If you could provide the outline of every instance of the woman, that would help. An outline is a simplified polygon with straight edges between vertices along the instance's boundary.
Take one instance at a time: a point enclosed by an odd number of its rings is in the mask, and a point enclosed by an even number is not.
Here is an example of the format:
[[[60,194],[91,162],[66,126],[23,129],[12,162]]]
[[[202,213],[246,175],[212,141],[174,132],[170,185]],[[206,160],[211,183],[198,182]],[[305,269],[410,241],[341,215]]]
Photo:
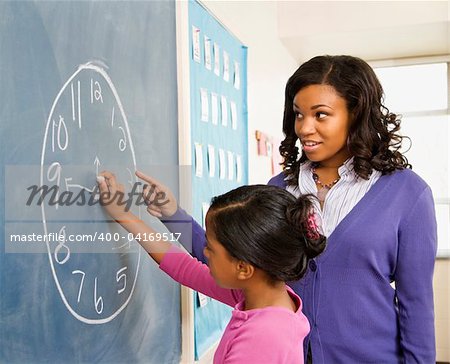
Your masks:
[[[270,180],[269,184],[285,188],[295,195],[314,193],[318,198],[314,208],[321,221],[323,233],[328,239],[328,247],[320,257],[310,262],[307,274],[300,281],[292,282],[291,286],[304,302],[304,311],[311,324],[311,332],[304,342],[305,352],[313,363],[382,363],[405,362],[431,363],[435,361],[434,321],[432,280],[437,241],[434,205],[431,190],[424,181],[409,169],[410,165],[400,151],[402,137],[398,135],[400,119],[383,105],[383,90],[371,67],[361,59],[349,56],[318,56],[304,63],[289,79],[286,87],[283,129],[285,136],[279,150],[284,159],[284,171]],[[190,219],[183,211],[170,204],[161,208],[149,206],[149,212],[159,216],[172,216],[170,220],[183,220]],[[204,244],[203,231],[192,221],[192,253],[202,260],[201,248]],[[301,156],[296,145],[299,140],[302,150]]]

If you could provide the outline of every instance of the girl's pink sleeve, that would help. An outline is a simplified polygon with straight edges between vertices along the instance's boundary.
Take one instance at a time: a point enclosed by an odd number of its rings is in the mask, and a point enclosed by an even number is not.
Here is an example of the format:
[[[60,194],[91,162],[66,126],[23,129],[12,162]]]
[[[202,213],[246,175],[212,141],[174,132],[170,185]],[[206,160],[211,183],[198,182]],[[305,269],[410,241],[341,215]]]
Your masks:
[[[176,246],[172,246],[167,252],[160,264],[160,268],[176,281],[183,285],[193,289],[208,296],[233,307],[244,298],[241,291],[223,288],[217,285],[210,273],[208,266],[194,258]]]

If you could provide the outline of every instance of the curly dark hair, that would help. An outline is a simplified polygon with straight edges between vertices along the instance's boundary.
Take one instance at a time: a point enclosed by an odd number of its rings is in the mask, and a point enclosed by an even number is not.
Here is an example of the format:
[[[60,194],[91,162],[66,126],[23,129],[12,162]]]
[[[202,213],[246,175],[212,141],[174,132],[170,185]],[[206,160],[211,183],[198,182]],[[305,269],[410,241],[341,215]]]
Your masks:
[[[326,238],[313,228],[309,222],[313,206],[309,195],[303,195],[297,198],[285,189],[268,185],[252,185],[239,187],[224,194],[213,198],[207,216],[208,224],[212,229],[217,240],[228,252],[234,258],[245,261],[264,271],[273,282],[280,281],[294,281],[299,279],[305,274],[309,260],[314,258],[324,250],[326,245]]]
[[[346,55],[332,56],[327,55],[315,57],[301,65],[289,79],[286,86],[283,125],[283,130],[285,138],[281,143],[279,150],[281,155],[284,159],[283,166],[284,172],[288,179],[288,184],[297,186],[299,168],[301,164],[308,160],[305,154],[298,158],[299,150],[295,145],[298,138],[294,131],[295,115],[293,108],[293,101],[296,94],[302,89],[310,85],[328,85],[333,87],[339,95],[345,99],[349,113],[353,121],[349,131],[348,146],[350,153],[354,158],[354,169],[358,176],[364,179],[368,179],[373,169],[388,174],[398,169],[411,168],[406,157],[400,151],[402,140],[407,137],[397,134],[400,128],[400,116],[391,112],[383,104],[384,96],[382,87],[372,68],[362,59]]]

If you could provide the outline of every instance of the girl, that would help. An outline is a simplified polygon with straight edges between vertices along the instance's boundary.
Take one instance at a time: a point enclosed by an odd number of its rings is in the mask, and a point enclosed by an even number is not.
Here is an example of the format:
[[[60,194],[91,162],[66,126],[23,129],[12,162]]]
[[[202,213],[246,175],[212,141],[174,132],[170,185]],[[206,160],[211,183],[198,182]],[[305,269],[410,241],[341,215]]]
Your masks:
[[[159,264],[161,269],[177,281],[185,285],[235,308],[214,357],[214,363],[290,363],[303,363],[303,349],[300,344],[309,331],[309,324],[302,312],[302,301],[284,282],[302,278],[309,261],[323,251],[326,239],[317,232],[311,213],[311,204],[307,197],[297,199],[285,190],[271,186],[258,185],[241,187],[213,199],[206,217],[206,243],[204,254],[208,261],[208,267],[166,241],[150,242],[138,240],[154,260]],[[117,192],[123,193],[123,188],[110,172],[103,172],[99,181],[102,204],[110,215],[127,230],[135,235],[148,236],[155,232],[116,201]]]
[[[269,184],[285,188],[296,196],[309,193],[317,195],[318,200],[313,202],[315,213],[319,215],[324,234],[328,239],[328,248],[319,258],[311,261],[304,278],[290,284],[294,291],[302,297],[305,313],[311,325],[311,331],[304,343],[305,355],[315,363],[389,363],[406,362],[435,363],[435,342],[432,279],[437,245],[435,212],[431,190],[423,180],[410,170],[410,166],[400,150],[402,138],[398,133],[400,125],[399,118],[383,105],[383,90],[372,68],[361,59],[350,56],[318,56],[300,66],[287,82],[283,123],[284,139],[279,149],[284,159],[284,171],[270,180]],[[178,209],[172,194],[170,203],[164,206],[149,206],[149,212],[169,220],[189,221],[192,228],[192,254],[203,260],[201,227],[182,210]],[[170,229],[175,233],[181,224],[170,224]],[[158,185],[158,190],[167,190],[164,186]]]

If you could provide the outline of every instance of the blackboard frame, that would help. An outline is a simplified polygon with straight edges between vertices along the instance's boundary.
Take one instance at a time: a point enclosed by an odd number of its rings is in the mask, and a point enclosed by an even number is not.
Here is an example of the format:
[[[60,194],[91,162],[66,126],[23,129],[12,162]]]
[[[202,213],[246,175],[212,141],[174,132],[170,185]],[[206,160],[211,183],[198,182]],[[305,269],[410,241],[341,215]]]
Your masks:
[[[228,29],[219,20],[201,1],[191,0],[187,2],[177,2],[176,14],[177,24],[178,99],[179,121],[179,164],[190,166],[191,170],[190,176],[186,177],[192,181],[192,191],[190,183],[184,183],[180,178],[180,205],[201,224],[202,213],[198,211],[201,207],[195,199],[195,190],[216,183],[223,191],[219,192],[214,191],[212,195],[209,187],[205,188],[208,192],[202,196],[204,201],[208,201],[213,194],[222,193],[239,185],[248,183],[247,171],[248,167],[247,102],[246,55],[247,49],[239,39]],[[219,125],[217,130],[232,130],[233,135],[243,146],[243,166],[245,170],[243,178],[238,182],[234,174],[234,182],[230,181],[221,182],[218,178],[214,179],[207,175],[208,159],[203,155],[205,169],[203,178],[196,177],[196,158],[194,144],[200,137],[203,142],[211,140],[217,142],[217,137],[212,136],[211,132],[200,135],[192,132],[193,123],[203,126],[211,125],[211,118],[207,123],[199,122],[199,98],[197,94],[198,78],[198,72],[192,69],[192,24],[189,11],[191,7],[196,7],[196,12],[201,11],[206,18],[205,23],[206,31],[201,34],[203,43],[203,35],[216,36],[216,40],[220,38],[216,35],[217,30],[231,39],[235,47],[241,48],[242,57],[240,85],[233,85],[233,69],[230,70],[230,80],[223,82],[222,63],[219,77],[213,70],[204,71],[204,56],[202,52],[199,72],[223,83],[226,87],[218,87],[230,101],[232,95],[238,94],[242,99],[242,104],[238,108],[240,126],[237,132],[228,120],[228,127]],[[207,348],[199,346],[196,342],[194,315],[199,311],[197,293],[182,287],[182,362],[190,363],[196,360],[203,362],[211,361],[220,336],[215,332],[212,336],[216,342],[213,341],[211,347]],[[233,151],[233,145],[222,140],[222,145]],[[215,26],[216,30],[211,29],[211,22]],[[202,187],[201,180],[205,180],[206,184]],[[232,90],[231,94],[227,92],[227,88]],[[230,62],[232,68],[234,64]],[[227,317],[223,317],[227,322]]]

